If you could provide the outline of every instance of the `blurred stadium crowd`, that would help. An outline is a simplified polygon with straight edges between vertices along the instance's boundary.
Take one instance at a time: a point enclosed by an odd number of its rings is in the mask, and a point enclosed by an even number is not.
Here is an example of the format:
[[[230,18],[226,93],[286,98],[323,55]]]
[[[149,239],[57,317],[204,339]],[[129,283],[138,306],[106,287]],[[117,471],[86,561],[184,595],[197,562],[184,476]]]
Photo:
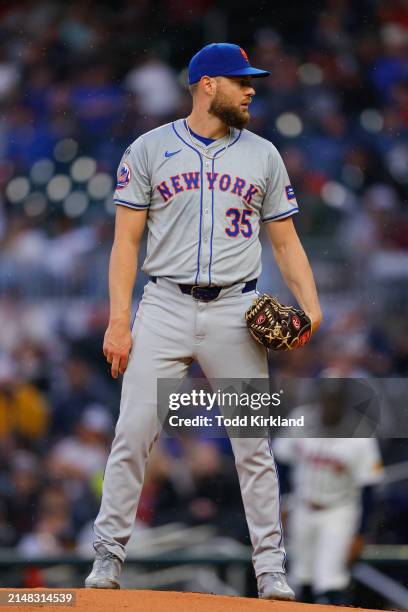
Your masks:
[[[324,371],[339,376],[400,377],[408,374],[408,329],[406,311],[408,259],[408,3],[404,0],[329,0],[277,3],[257,2],[248,18],[248,5],[229,1],[197,0],[190,2],[149,0],[92,3],[86,0],[63,2],[17,0],[0,6],[0,453],[0,547],[16,546],[25,555],[47,554],[79,548],[98,509],[102,476],[118,409],[119,387],[110,377],[100,349],[107,320],[107,267],[113,232],[113,180],[122,152],[139,134],[189,112],[190,98],[186,86],[186,66],[191,55],[206,42],[223,39],[242,44],[255,64],[271,71],[272,77],[257,82],[250,129],[273,141],[283,155],[302,211],[295,221],[315,270],[325,316],[324,326],[309,348],[270,362],[273,370],[289,376],[317,376]],[[138,518],[147,526],[177,519],[188,524],[211,523],[244,543],[248,541],[239,492],[227,444],[182,441],[157,448],[150,464]],[[389,488],[374,518],[373,539],[390,543],[408,543],[406,521],[397,521],[408,510],[407,490]],[[383,445],[386,464],[408,459],[408,445],[395,440]],[[270,255],[266,254],[261,284],[267,290],[281,286]],[[134,301],[140,298],[145,278],[139,274]]]

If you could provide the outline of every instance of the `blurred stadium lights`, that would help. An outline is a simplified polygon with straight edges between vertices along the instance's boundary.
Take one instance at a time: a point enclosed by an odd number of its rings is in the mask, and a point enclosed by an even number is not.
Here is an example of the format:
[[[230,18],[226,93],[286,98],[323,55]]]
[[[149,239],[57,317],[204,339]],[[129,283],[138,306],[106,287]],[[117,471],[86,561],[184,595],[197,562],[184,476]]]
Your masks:
[[[72,182],[70,178],[65,175],[60,174],[53,177],[50,181],[47,186],[47,194],[50,200],[55,201],[61,201],[65,199],[71,189]]]
[[[94,175],[90,180],[88,184],[88,191],[89,195],[92,199],[99,200],[104,199],[109,193],[110,195],[113,185],[112,177],[109,174],[100,172]]]
[[[397,45],[395,46],[405,45],[407,41],[407,35],[405,27],[397,23],[388,23],[382,27],[380,31],[381,37],[385,43],[392,46]]]
[[[97,165],[95,159],[88,157],[83,156],[78,158],[72,163],[70,171],[72,177],[74,181],[79,182],[86,182],[95,174]]]
[[[55,164],[52,160],[47,158],[43,158],[35,162],[32,167],[30,172],[30,176],[32,181],[37,184],[47,184],[53,176],[55,168]]]
[[[306,85],[312,86],[322,83],[323,79],[323,73],[321,69],[317,64],[311,63],[305,63],[298,68],[298,72],[299,80]]]
[[[387,153],[386,160],[390,173],[397,182],[404,184],[408,184],[408,147],[402,144],[396,146]]]
[[[380,132],[383,128],[384,124],[384,120],[382,114],[378,110],[374,109],[366,109],[362,111],[360,117],[360,121],[363,128],[367,131],[372,133],[376,133]]]
[[[323,201],[328,205],[334,208],[341,209],[345,208],[348,201],[348,192],[346,188],[338,182],[332,181],[327,181],[323,186],[321,192],[321,196]]]
[[[63,202],[63,208],[64,212],[68,217],[73,218],[81,216],[85,211],[89,204],[89,199],[86,193],[82,191],[76,190],[71,192]]]
[[[78,151],[78,145],[77,141],[71,138],[67,138],[62,140],[61,140],[55,145],[54,150],[54,156],[57,161],[65,163],[70,161],[74,159]]]
[[[45,195],[41,192],[36,191],[31,193],[24,201],[23,206],[25,213],[30,217],[35,217],[40,215],[46,210],[47,202]]]
[[[11,203],[18,203],[23,201],[27,196],[30,190],[30,184],[29,180],[25,177],[18,176],[10,180],[6,188],[6,195],[8,199]]]
[[[289,137],[296,137],[300,135],[303,130],[303,126],[302,122],[300,118],[297,114],[289,112],[285,112],[280,115],[276,120],[276,126],[279,132],[283,135]]]

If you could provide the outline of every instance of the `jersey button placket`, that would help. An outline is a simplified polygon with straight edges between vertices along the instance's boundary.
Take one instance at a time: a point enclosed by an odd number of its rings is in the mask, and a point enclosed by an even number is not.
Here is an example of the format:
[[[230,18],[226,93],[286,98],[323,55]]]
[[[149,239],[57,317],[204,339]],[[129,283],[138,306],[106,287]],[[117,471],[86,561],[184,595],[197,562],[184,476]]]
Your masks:
[[[199,275],[198,282],[202,285],[208,285],[208,263],[209,259],[208,248],[208,240],[206,240],[208,229],[211,195],[208,188],[208,183],[205,169],[203,173],[203,203],[200,242],[201,243],[200,250]],[[207,303],[198,301],[196,303],[195,332],[196,344],[200,343],[204,340],[206,331],[206,319]]]
[[[207,285],[209,281],[208,276],[208,268],[210,255],[209,248],[209,242],[208,238],[211,228],[211,192],[209,189],[206,173],[204,173],[203,182],[203,214],[201,232],[201,246],[200,269],[200,284]]]

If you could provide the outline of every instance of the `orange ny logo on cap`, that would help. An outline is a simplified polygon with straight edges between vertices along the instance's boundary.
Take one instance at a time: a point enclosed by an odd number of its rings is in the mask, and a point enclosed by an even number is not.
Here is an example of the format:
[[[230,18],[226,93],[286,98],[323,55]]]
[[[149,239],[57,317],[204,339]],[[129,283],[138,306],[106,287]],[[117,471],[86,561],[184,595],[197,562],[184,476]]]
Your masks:
[[[245,60],[249,63],[249,60],[247,54],[243,48],[240,48],[241,53]]]

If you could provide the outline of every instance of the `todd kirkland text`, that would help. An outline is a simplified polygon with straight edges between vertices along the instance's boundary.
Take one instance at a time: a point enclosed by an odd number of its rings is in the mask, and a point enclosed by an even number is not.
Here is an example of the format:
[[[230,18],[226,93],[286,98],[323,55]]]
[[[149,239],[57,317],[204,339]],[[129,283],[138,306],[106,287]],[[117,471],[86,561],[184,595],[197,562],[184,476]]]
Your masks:
[[[279,415],[275,417],[271,416],[253,415],[236,416],[231,418],[225,417],[221,415],[216,416],[218,426],[219,425],[229,426],[258,427],[304,427],[304,417],[303,415],[298,418],[284,418]]]

